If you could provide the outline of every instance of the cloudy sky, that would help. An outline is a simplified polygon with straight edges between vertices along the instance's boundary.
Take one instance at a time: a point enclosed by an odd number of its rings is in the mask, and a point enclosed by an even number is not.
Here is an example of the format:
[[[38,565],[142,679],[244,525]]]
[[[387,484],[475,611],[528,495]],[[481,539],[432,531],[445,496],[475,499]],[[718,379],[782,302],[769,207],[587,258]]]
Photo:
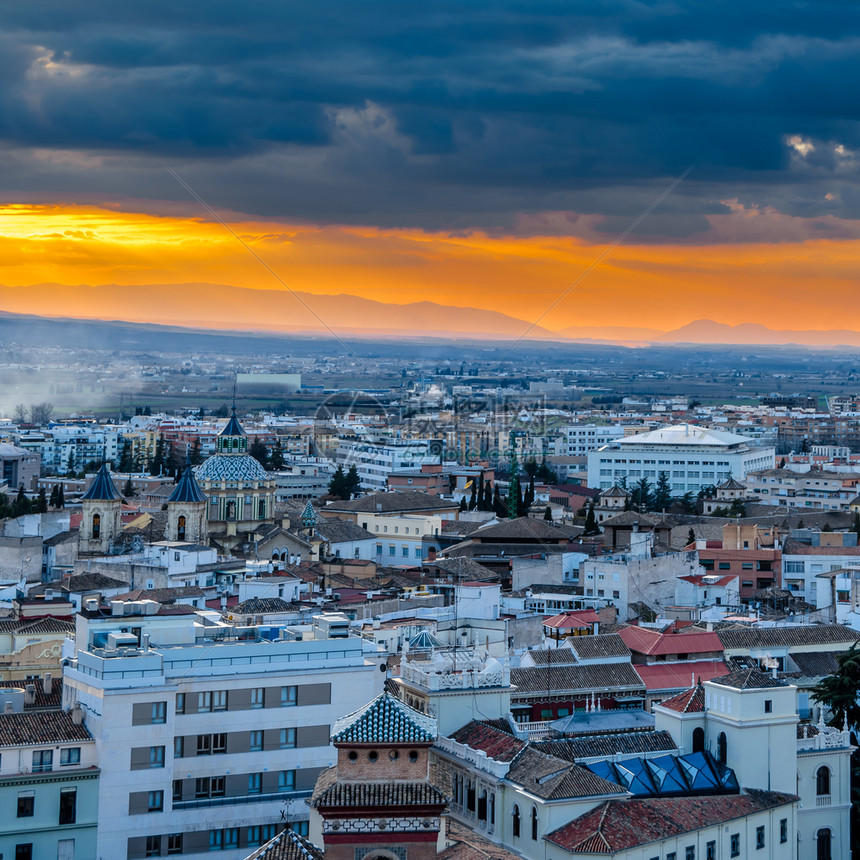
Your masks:
[[[265,290],[286,289],[243,246],[247,245],[293,290],[314,293],[346,293],[398,304],[424,300],[498,310],[557,331],[569,326],[647,326],[667,330],[702,317],[729,323],[760,322],[775,328],[860,328],[860,196],[858,192],[860,9],[855,2],[549,2],[545,0],[391,3],[188,0],[184,3],[45,0],[2,5],[0,23],[0,303],[5,310],[111,316],[124,311],[89,301],[76,286],[212,283]],[[548,307],[647,210],[635,229],[545,317]],[[138,318],[176,322],[169,300],[138,308]],[[682,182],[660,198],[691,167]]]

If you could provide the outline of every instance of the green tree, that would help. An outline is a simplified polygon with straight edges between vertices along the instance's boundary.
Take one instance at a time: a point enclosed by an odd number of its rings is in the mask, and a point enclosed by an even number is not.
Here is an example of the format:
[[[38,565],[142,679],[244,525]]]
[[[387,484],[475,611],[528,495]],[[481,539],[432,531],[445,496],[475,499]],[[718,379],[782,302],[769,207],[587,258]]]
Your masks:
[[[696,540],[694,529],[690,527],[687,538],[687,545],[695,544]]]
[[[468,505],[466,501],[466,496],[461,496],[459,503],[459,512],[463,513],[468,510]]]
[[[525,494],[524,507],[527,512],[535,501],[535,484],[534,477],[530,476],[529,483]]]
[[[249,450],[249,454],[261,464],[263,468],[267,468],[268,460],[268,450],[264,442],[260,438],[255,438],[251,444]]]
[[[858,535],[858,539],[860,539],[860,512],[855,512],[853,522],[851,529],[853,531]]]
[[[551,506],[547,505],[545,509],[543,519],[549,522],[553,522],[553,516]]]
[[[346,476],[343,469],[339,464],[330,482],[328,490],[330,495],[343,499],[349,498],[346,495],[346,484],[345,486]]]
[[[61,483],[59,486],[57,500],[57,507],[61,509],[65,507],[64,490],[64,485]]]
[[[131,498],[136,496],[136,492],[135,487],[130,477],[126,482],[123,489],[123,496],[127,498]]]
[[[535,476],[539,481],[548,484],[554,484],[558,483],[558,475],[556,471],[549,466],[545,456],[544,456]]]
[[[860,704],[858,704],[858,690],[860,690],[860,647],[855,642],[851,648],[837,656],[838,667],[832,674],[822,679],[812,690],[812,699],[829,707],[833,714],[832,724],[841,726],[846,718],[850,727],[856,731],[860,725]]]
[[[361,484],[361,480],[357,470],[357,466],[353,464],[346,473],[345,482],[345,490],[347,494],[345,498],[349,499],[360,490]]]
[[[692,492],[688,490],[680,499],[680,503],[684,512],[690,514],[695,513],[696,507]]]
[[[285,459],[283,453],[283,448],[281,442],[280,437],[276,437],[275,443],[273,447],[270,459],[270,469],[273,471],[279,471],[285,468]]]
[[[746,510],[745,505],[742,499],[737,498],[732,500],[729,510],[729,516],[740,518],[746,516]]]
[[[195,437],[193,444],[191,446],[189,453],[189,461],[191,465],[199,465],[203,459],[201,449],[201,445],[199,437]]]
[[[650,482],[643,476],[637,483],[632,493],[632,503],[634,507],[639,508],[650,509],[652,500],[650,488]]]
[[[69,477],[76,477],[75,468],[75,454],[73,450],[70,452],[67,464],[67,472]]]
[[[118,466],[118,472],[129,474],[133,469],[132,446],[130,440],[124,440],[121,451]]]
[[[58,485],[54,483],[51,493],[50,497],[49,502],[50,507],[57,508],[58,506]]]
[[[493,509],[497,517],[501,519],[506,518],[508,513],[506,504],[502,499],[498,485],[496,484],[493,497]]]
[[[600,533],[596,521],[593,501],[588,507],[586,515],[584,535],[588,536]]]
[[[525,460],[523,464],[523,468],[529,478],[533,480],[538,470],[539,466],[534,456],[531,456]]]
[[[822,526],[821,531],[824,532],[832,532],[833,530],[832,526],[828,523],[826,523]]]
[[[668,473],[662,470],[658,476],[653,500],[654,508],[658,511],[665,511],[670,507],[672,499],[671,490]]]
[[[478,498],[477,483],[473,478],[470,497],[467,507],[461,507],[461,510],[476,510],[478,506]],[[465,495],[461,500],[461,504],[465,506]]]
[[[34,508],[36,513],[45,513],[48,509],[48,503],[44,487],[41,487]]]

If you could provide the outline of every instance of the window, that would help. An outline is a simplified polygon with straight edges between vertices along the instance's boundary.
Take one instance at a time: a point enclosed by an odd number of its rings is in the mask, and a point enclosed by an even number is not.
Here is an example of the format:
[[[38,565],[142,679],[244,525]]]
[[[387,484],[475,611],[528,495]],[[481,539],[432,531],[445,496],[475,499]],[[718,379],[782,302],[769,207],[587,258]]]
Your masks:
[[[259,825],[255,826],[251,826],[247,828],[246,837],[246,843],[249,847],[262,845],[261,836],[261,829]]]
[[[740,833],[736,833],[731,835],[730,840],[730,857],[738,857],[740,854]]]
[[[212,710],[212,693],[207,691],[198,693],[198,712],[208,712]]]
[[[717,742],[717,750],[718,754],[717,757],[720,763],[726,764],[727,760],[727,740],[725,732],[721,732],[718,737]]]
[[[225,733],[217,733],[212,735],[212,754],[226,754],[227,738]]]
[[[687,846],[685,849],[685,860],[695,860],[695,846]]]
[[[167,703],[163,701],[159,702],[153,702],[151,705],[151,724],[162,724],[166,722],[166,709]]]
[[[824,796],[829,796],[831,792],[830,785],[830,770],[825,766],[820,766],[816,772],[816,793],[819,797]]]
[[[279,771],[278,778],[278,791],[291,791],[295,790],[295,778],[296,774],[295,770]]]
[[[80,763],[81,749],[80,747],[74,747],[70,748],[61,749],[60,756],[60,765],[62,766],[75,765]]]
[[[252,709],[264,707],[264,688],[255,688],[251,690],[251,702],[250,706]]]
[[[23,791],[18,793],[17,810],[17,818],[32,817],[34,814],[34,791]]]
[[[765,700],[764,703],[764,712],[767,713],[771,713],[772,711],[772,700]]]
[[[99,539],[100,535],[100,514],[94,514],[92,518],[92,535],[93,539]]]
[[[396,552],[396,547],[393,545],[389,545],[389,554],[390,556],[394,556]]]
[[[183,783],[182,779],[174,779],[172,785],[172,798],[173,802],[181,802],[183,797]]]
[[[537,809],[533,805],[531,813],[531,837],[533,841],[537,841],[538,837],[538,816]]]
[[[716,841],[710,841],[706,843],[706,860],[716,860]]]
[[[174,737],[174,758],[182,758],[184,755],[184,737],[180,736]]]
[[[197,735],[197,746],[196,755],[207,755],[211,754],[211,735]]]
[[[248,775],[248,794],[259,794],[262,790],[262,773],[252,773]]]
[[[154,790],[148,792],[148,799],[147,812],[163,812],[163,790]]]
[[[520,835],[520,814],[518,805],[514,804],[512,811],[512,833],[513,837],[518,838]]]
[[[763,849],[765,846],[765,826],[758,826],[756,829],[756,849]]]
[[[53,750],[38,750],[33,752],[32,757],[32,770],[34,773],[47,772],[51,772],[53,768]]]
[[[227,710],[227,703],[228,697],[226,689],[221,691],[216,691],[212,693],[212,711],[222,711]]]
[[[181,832],[176,834],[169,834],[167,837],[167,855],[181,855],[183,852],[183,835]]]
[[[788,820],[784,818],[780,820],[780,843],[783,844],[788,841]]]
[[[195,780],[195,798],[208,798],[210,793],[210,777],[200,777]]]
[[[164,767],[165,761],[165,746],[155,746],[149,748],[149,768],[160,768]]]
[[[816,844],[816,860],[832,860],[832,836],[830,828],[822,828],[815,834]]]
[[[76,823],[76,788],[64,788],[60,790],[59,821],[59,825],[70,824]]]
[[[250,751],[261,751],[263,748],[263,734],[262,730],[254,730],[249,733],[249,747]]]
[[[212,830],[209,834],[209,850],[222,850],[224,846],[224,832],[221,830]]]
[[[297,686],[286,686],[281,688],[281,707],[289,707],[297,705]]]
[[[280,730],[280,748],[296,748],[296,728],[285,728]]]
[[[176,698],[175,709],[177,714],[183,714],[185,711],[185,706],[186,698],[185,693],[177,693]]]
[[[666,856],[666,860],[676,860],[676,852],[668,852]]]

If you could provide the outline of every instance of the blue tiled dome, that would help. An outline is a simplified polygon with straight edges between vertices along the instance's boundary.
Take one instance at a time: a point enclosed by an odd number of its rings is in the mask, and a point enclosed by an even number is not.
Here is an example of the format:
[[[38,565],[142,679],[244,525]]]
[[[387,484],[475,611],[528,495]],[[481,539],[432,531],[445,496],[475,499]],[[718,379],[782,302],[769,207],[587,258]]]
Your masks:
[[[208,458],[196,469],[195,476],[199,482],[219,483],[223,481],[234,482],[253,482],[264,481],[268,479],[268,474],[261,464],[252,456],[244,454],[217,454]]]

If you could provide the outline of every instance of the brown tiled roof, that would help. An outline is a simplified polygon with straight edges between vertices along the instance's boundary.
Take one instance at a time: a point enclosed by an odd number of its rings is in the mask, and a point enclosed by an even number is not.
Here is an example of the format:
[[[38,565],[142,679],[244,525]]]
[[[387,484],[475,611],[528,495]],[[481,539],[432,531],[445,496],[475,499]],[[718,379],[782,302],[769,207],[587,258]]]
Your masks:
[[[451,739],[457,742],[468,746],[473,749],[485,752],[490,759],[502,762],[510,762],[527,746],[526,742],[513,737],[509,732],[505,732],[479,721],[472,721],[451,735]]]
[[[334,502],[321,510],[324,515],[330,512],[369,513],[402,513],[412,511],[439,510],[452,510],[458,507],[456,502],[418,491],[409,491],[405,492],[386,492],[374,493],[355,500]]]
[[[53,708],[59,709],[62,701],[62,680],[58,678],[52,678],[52,687],[50,696],[45,694],[43,682],[41,678],[29,680],[0,680],[0,688],[24,688],[31,683],[35,689],[35,700],[32,706],[25,705],[25,710]]]
[[[774,688],[786,686],[785,682],[755,669],[743,669],[712,679],[712,683],[741,690]]]
[[[733,629],[718,630],[717,634],[724,647],[730,649],[745,648],[766,648],[770,647],[844,643],[848,645],[860,639],[860,633],[842,625],[826,624],[828,625],[802,625],[787,627]]]
[[[532,744],[534,748],[564,760],[574,762],[582,759],[600,757],[610,757],[617,754],[626,755],[639,755],[655,752],[671,752],[677,749],[677,745],[668,731],[643,731],[641,732],[623,732],[572,738],[562,738],[539,741]]]
[[[23,619],[19,620],[5,619],[0,621],[0,632],[23,634],[75,633],[75,622],[57,618],[47,617],[39,619],[29,620]]]
[[[782,549],[783,556],[796,555],[831,556],[860,556],[860,546],[813,546],[795,539],[790,538],[785,540]]]
[[[92,740],[92,736],[83,724],[78,725],[74,723],[70,712],[60,711],[47,711],[45,712],[0,714],[0,746],[29,746]]]
[[[204,595],[203,591],[198,585],[177,587],[149,589],[137,589],[112,597],[111,600],[117,600],[125,602],[130,602],[144,600],[153,600],[160,603],[169,603],[182,598],[198,598]]]
[[[659,703],[661,707],[665,707],[681,713],[693,713],[704,712],[705,704],[704,688],[699,684],[668,699],[664,700]]]
[[[582,660],[594,659],[604,657],[616,657],[620,656],[629,657],[631,653],[621,636],[616,633],[609,633],[592,636],[576,637],[570,640],[570,647]]]
[[[514,760],[506,778],[513,783],[520,785],[530,793],[547,800],[597,796],[609,794],[626,794],[626,789],[599,776],[587,769],[531,747],[526,747]]]
[[[548,540],[556,542],[567,540],[568,534],[543,520],[526,517],[520,517],[502,521],[491,526],[478,530],[470,536],[474,539],[482,541],[492,541],[515,539],[523,542]]]
[[[608,663],[600,664],[547,668],[541,667],[511,669],[511,682],[518,688],[513,694],[515,698],[525,693],[543,692],[549,690],[554,694],[577,691],[590,691],[596,689],[644,689],[644,684],[630,663]]]
[[[427,805],[445,807],[448,801],[446,797],[438,788],[426,781],[406,782],[381,781],[377,782],[337,782],[337,768],[331,768],[322,773],[318,779],[311,803],[315,807],[353,808],[372,807],[394,807],[423,806]]]
[[[477,580],[498,579],[498,574],[467,557],[455,557],[453,558],[439,558],[435,561],[426,563],[428,568],[435,568],[444,573],[460,579],[473,581]]]
[[[829,675],[836,671],[839,666],[837,658],[841,652],[823,651],[821,652],[799,652],[792,655],[791,659],[796,663],[801,674],[806,677],[821,677]]]
[[[250,598],[238,604],[230,609],[231,614],[259,614],[285,612],[297,610],[298,606],[277,597],[261,598]]]
[[[446,821],[445,834],[445,843],[447,847],[436,855],[437,860],[521,860],[520,856],[504,849],[499,845],[484,838],[474,831],[449,817]]]
[[[34,588],[29,591],[30,596],[41,595],[48,589],[52,589],[56,592],[77,593],[84,593],[89,591],[127,587],[127,582],[110,577],[98,572],[92,572],[68,576],[57,582],[43,584]]]
[[[244,860],[324,860],[324,851],[292,830],[286,829],[247,856]]]

